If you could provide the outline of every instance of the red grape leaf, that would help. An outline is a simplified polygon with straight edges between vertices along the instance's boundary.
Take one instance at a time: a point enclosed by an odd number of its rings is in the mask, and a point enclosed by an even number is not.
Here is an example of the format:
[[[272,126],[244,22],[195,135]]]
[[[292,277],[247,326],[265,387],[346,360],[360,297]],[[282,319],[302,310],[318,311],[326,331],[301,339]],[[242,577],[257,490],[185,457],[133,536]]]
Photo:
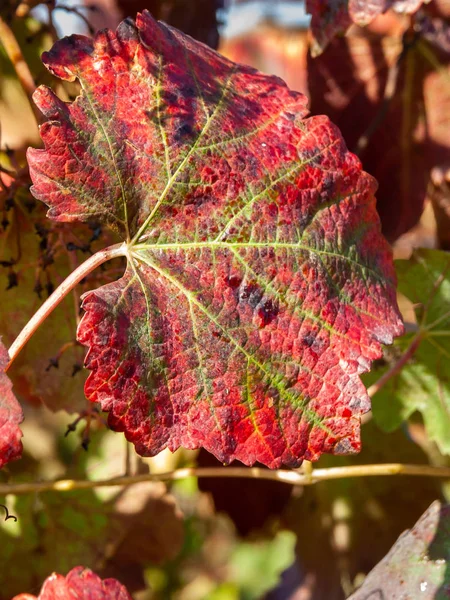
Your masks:
[[[72,105],[63,103],[48,89],[40,87],[34,98],[50,120],[40,128],[46,149],[28,151],[34,194],[50,206],[49,216],[57,220],[96,219],[116,229],[126,241],[128,265],[124,278],[85,295],[78,339],[89,347],[85,365],[92,371],[84,388],[89,399],[100,402],[113,429],[123,431],[141,455],[154,455],[166,447],[205,448],[222,461],[261,462],[271,467],[300,464],[303,458],[316,459],[323,452],[347,453],[360,450],[359,417],[370,405],[360,376],[381,353],[380,342],[388,343],[403,330],[395,299],[395,280],[390,251],[382,237],[374,202],[375,180],[362,171],[359,160],[347,150],[338,129],[325,116],[306,118],[305,96],[289,90],[281,80],[235,64],[174,29],[157,23],[145,11],[135,23],[126,19],[116,32],[99,32],[94,41],[79,35],[61,40],[42,58],[49,69],[63,79],[79,79],[83,92]]]
[[[7,349],[0,341],[0,469],[9,462],[20,458],[22,453],[22,443],[21,441],[22,433],[18,425],[23,421],[23,414],[20,405],[12,391],[12,384],[9,378],[4,371],[9,361],[9,357]]]
[[[383,233],[391,240],[396,239],[416,224],[421,216],[432,169],[448,162],[450,131],[450,123],[447,117],[450,104],[449,66],[450,54],[440,53],[425,41],[407,47],[399,64],[396,89],[391,101],[385,102],[383,98],[389,71],[395,66],[402,51],[402,32],[398,31],[393,35],[360,32],[333,40],[321,57],[308,58],[308,80],[311,98],[311,109],[314,114],[326,113],[341,129],[350,148],[356,148],[360,140],[366,138],[368,143],[360,149],[360,156],[366,169],[378,179],[377,207],[383,226]]]
[[[115,579],[108,579],[102,580],[94,573],[90,569],[86,569],[80,566],[74,568],[68,573],[66,577],[55,573],[48,577],[45,581],[38,597],[26,593],[15,596],[14,600],[61,600],[65,598],[75,598],[78,600],[131,600],[131,597],[123,585]]]
[[[311,51],[314,57],[321,54],[330,41],[336,34],[345,32],[353,22],[361,26],[369,25],[376,17],[393,7],[397,12],[411,14],[417,11],[422,4],[424,0],[332,0],[306,0],[306,8],[312,17],[311,23],[312,41]]]

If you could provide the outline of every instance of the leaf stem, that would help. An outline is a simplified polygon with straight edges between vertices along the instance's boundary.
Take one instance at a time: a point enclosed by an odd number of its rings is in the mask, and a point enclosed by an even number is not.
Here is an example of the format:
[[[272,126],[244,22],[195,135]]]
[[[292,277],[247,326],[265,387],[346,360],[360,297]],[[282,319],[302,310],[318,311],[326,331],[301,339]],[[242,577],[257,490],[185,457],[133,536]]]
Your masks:
[[[412,358],[423,338],[423,332],[419,331],[414,337],[409,346],[397,362],[387,371],[372,385],[368,388],[367,393],[371,399],[388,381],[399,373],[408,361]]]
[[[80,281],[101,264],[113,258],[126,255],[126,243],[120,243],[97,252],[91,256],[71,273],[41,306],[38,310],[21,331],[9,349],[10,360],[4,371],[7,371],[19,353],[31,337],[41,324],[65,297]]]
[[[36,85],[28,65],[24,58],[22,51],[12,30],[5,20],[0,15],[0,42],[3,46],[7,55],[11,62],[16,72],[19,81],[28,99],[34,115],[38,125],[41,120],[42,116],[33,101],[32,96],[36,88]]]
[[[116,477],[97,481],[67,479],[54,481],[10,484],[6,483],[0,485],[0,495],[20,495],[39,492],[54,491],[62,492],[103,487],[128,486],[136,483],[148,481],[174,481],[191,477],[263,479],[281,482],[296,486],[311,485],[322,481],[348,478],[403,475],[446,478],[450,479],[450,467],[437,467],[429,465],[413,465],[397,463],[360,465],[314,469],[310,472],[303,472],[295,470],[273,470],[257,468],[233,467],[182,468],[170,472]]]

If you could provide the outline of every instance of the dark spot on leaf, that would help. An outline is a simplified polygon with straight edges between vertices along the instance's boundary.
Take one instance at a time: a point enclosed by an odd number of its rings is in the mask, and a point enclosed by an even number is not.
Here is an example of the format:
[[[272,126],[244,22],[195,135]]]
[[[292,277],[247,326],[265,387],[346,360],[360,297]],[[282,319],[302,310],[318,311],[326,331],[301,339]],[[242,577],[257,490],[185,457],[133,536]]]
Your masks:
[[[196,97],[197,93],[196,89],[192,86],[185,86],[184,85],[183,90],[184,97],[188,98],[192,98]]]
[[[308,347],[311,347],[313,344],[315,340],[315,337],[309,333],[302,338],[302,342]]]
[[[241,277],[237,275],[233,275],[226,278],[226,280],[227,284],[233,289],[235,289],[239,287],[242,281]]]
[[[192,136],[193,132],[193,129],[191,125],[187,123],[184,123],[178,130],[178,136],[179,138]]]
[[[260,302],[263,296],[263,291],[258,285],[253,283],[248,284],[243,286],[240,293],[240,300],[248,302],[248,303],[252,308],[256,308],[256,307]]]
[[[258,324],[261,328],[265,326],[272,322],[279,312],[279,308],[277,304],[270,299],[265,299],[260,305],[257,310]]]

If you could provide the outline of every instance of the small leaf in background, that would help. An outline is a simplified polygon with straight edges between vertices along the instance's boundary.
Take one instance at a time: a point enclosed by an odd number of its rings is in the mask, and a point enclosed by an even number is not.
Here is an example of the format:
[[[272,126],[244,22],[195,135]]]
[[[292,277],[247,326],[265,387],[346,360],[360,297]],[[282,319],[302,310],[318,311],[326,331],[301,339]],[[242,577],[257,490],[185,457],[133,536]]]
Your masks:
[[[3,47],[0,42],[0,118],[1,126],[0,149],[26,147],[27,145],[39,143],[39,137],[37,123],[29,102],[18,79],[16,72]],[[21,19],[12,19],[12,14],[16,7],[11,3],[10,8],[6,6],[8,0],[1,0],[0,5],[0,14],[5,9],[5,19],[10,24],[28,65],[37,81],[48,84],[56,81],[45,69],[40,58],[42,52],[49,49],[53,43],[47,27],[32,17]]]
[[[122,584],[115,579],[109,579],[103,580],[90,570],[82,567],[76,567],[68,573],[66,577],[55,573],[48,577],[43,584],[41,591],[38,597],[25,593],[15,596],[14,600],[61,600],[71,598],[76,598],[79,600],[132,600],[130,595]]]
[[[405,352],[415,337],[419,335],[421,340],[417,349],[407,364],[377,392],[373,400],[373,415],[378,425],[388,432],[396,428],[416,411],[421,412],[429,439],[435,441],[442,453],[450,455],[450,376],[448,367],[450,355],[450,254],[435,250],[421,249],[415,251],[411,259],[396,261],[399,291],[414,304],[418,323],[418,332],[409,334],[398,340],[394,347],[394,355],[389,367]],[[372,372],[367,380],[371,383],[382,375],[388,367]]]
[[[94,40],[78,35],[60,41],[42,58],[51,72],[65,80],[79,79],[83,92],[73,104],[64,104],[48,88],[39,87],[34,98],[49,120],[40,128],[46,150],[30,150],[28,155],[35,196],[50,205],[49,216],[62,222],[95,219],[117,231],[127,243],[128,266],[123,279],[84,295],[85,312],[77,338],[88,347],[86,366],[92,371],[85,388],[87,397],[109,412],[109,425],[125,433],[141,455],[155,455],[163,449],[204,447],[224,463],[237,459],[251,466],[256,460],[271,467],[299,465],[303,458],[315,459],[323,452],[348,453],[360,450],[359,419],[370,403],[359,377],[381,353],[381,346],[403,331],[397,310],[390,250],[380,234],[374,199],[375,182],[347,150],[339,132],[326,117],[306,118],[306,97],[288,89],[281,80],[235,64],[179,32],[156,22],[146,12],[121,24],[116,32],[99,32]]]
[[[177,506],[174,497],[168,493],[165,485],[161,483],[147,482],[141,482],[125,488],[114,501],[114,508],[113,523],[117,522],[121,529],[121,536],[111,535],[108,546],[108,553],[110,557],[102,569],[102,574],[117,577],[124,583],[130,592],[143,589],[147,586],[144,577],[144,566],[164,564],[176,558],[183,545],[184,535],[183,515]]]
[[[417,11],[422,4],[423,0],[338,0],[331,1],[324,0],[306,0],[306,9],[311,14],[312,50],[313,57],[321,54],[336,34],[343,33],[354,23],[361,26],[365,26],[369,24],[378,16],[384,13],[390,8],[402,13],[411,14]]]
[[[0,527],[0,543],[2,559],[0,563],[0,579],[2,583],[0,594],[1,600],[6,600],[23,591],[37,590],[49,573],[55,571],[65,573],[81,563],[97,570],[104,557],[107,536],[111,532],[119,536],[120,532],[110,520],[111,508],[102,504],[91,489],[60,494],[52,492],[40,494],[37,499],[31,495],[18,497],[14,505],[9,502],[11,511],[17,516],[17,523],[12,524],[6,523]],[[27,563],[27,569],[22,568]]]
[[[366,600],[374,598],[410,600],[420,599],[425,600],[443,600],[449,597],[450,591],[450,574],[449,570],[450,552],[450,506],[443,506],[438,502],[434,502],[422,516],[412,529],[403,533],[383,560],[370,572],[360,589],[349,598],[349,600]]]
[[[22,433],[19,426],[23,419],[23,415],[21,407],[12,390],[12,384],[9,378],[4,371],[9,361],[8,351],[0,340],[0,469],[9,462],[20,458],[22,453],[22,443],[21,441]]]

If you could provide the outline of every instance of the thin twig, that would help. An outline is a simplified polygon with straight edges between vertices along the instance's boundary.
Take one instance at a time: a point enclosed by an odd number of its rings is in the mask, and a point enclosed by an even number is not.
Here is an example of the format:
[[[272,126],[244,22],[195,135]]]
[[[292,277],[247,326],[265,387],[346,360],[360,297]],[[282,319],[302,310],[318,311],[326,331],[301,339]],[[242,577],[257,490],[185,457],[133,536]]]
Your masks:
[[[96,30],[94,26],[90,22],[86,16],[76,7],[72,7],[64,5],[58,5],[54,7],[54,11],[58,10],[74,14],[80,18],[84,22],[87,27],[90,34],[92,36],[94,35]],[[87,8],[86,6],[82,8]]]
[[[388,381],[399,373],[405,365],[413,356],[420,344],[423,338],[423,332],[420,332],[414,337],[409,346],[397,362],[387,371],[372,385],[368,388],[367,393],[371,399]]]
[[[74,311],[74,316],[77,327],[80,321],[80,314],[79,305],[80,307],[79,295],[75,289],[72,290],[72,295]],[[74,271],[78,268],[79,264],[77,260],[76,254],[73,252],[66,249],[66,251],[71,270]],[[62,232],[60,232],[59,237],[62,246],[64,247],[64,240]]]
[[[44,320],[77,284],[92,271],[103,263],[116,257],[122,256],[126,255],[126,245],[123,243],[111,246],[94,254],[69,275],[42,305],[28,322],[10,347],[9,352],[10,360],[5,370],[9,368],[21,350]]]
[[[16,72],[19,81],[28,99],[38,125],[40,123],[42,116],[33,101],[32,96],[36,88],[35,82],[27,63],[24,58],[20,47],[12,30],[0,15],[0,42],[3,46]]]
[[[125,446],[125,469],[124,476],[130,476],[134,474],[132,470],[132,450],[130,442],[129,443],[124,436]]]
[[[296,486],[311,485],[322,481],[348,478],[401,475],[434,477],[450,479],[450,467],[436,467],[428,465],[414,465],[395,463],[347,466],[318,469],[313,469],[311,473],[305,473],[294,470],[273,470],[257,468],[231,467],[184,468],[164,473],[143,474],[130,476],[122,476],[96,481],[67,479],[58,481],[0,484],[0,495],[20,495],[32,493],[51,491],[65,492],[75,490],[105,487],[129,486],[136,483],[150,481],[174,481],[192,477],[259,479],[277,481]]]

